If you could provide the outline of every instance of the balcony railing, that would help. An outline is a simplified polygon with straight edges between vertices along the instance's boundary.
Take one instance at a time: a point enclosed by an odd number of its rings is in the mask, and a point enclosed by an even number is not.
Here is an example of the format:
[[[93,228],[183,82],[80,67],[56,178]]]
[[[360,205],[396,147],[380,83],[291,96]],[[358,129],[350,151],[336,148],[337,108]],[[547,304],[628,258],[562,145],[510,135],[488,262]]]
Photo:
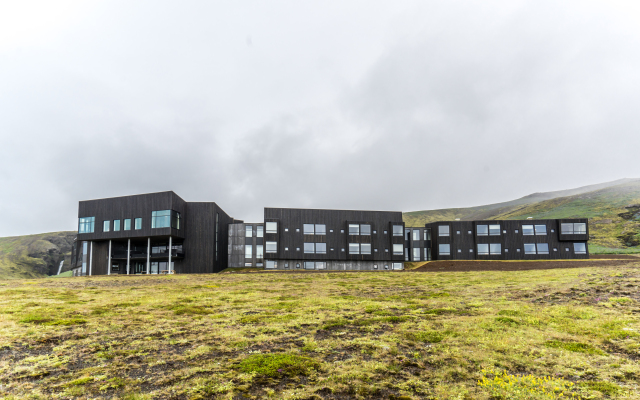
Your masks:
[[[140,260],[141,258],[146,260],[147,256],[146,251],[131,250],[130,255],[130,259]],[[114,250],[112,253],[112,259],[127,259],[127,250]],[[160,252],[150,253],[149,255],[151,259],[158,258],[169,258],[169,251],[164,252]],[[171,258],[184,258],[184,252],[179,250],[174,249],[171,253]]]

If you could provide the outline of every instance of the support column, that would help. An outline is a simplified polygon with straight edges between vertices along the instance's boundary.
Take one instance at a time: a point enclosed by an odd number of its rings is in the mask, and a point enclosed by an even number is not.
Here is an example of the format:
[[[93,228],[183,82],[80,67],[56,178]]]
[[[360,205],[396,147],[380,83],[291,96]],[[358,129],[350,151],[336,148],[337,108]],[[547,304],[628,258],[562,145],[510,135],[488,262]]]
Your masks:
[[[127,271],[127,275],[131,274],[130,273],[130,239],[128,239],[127,259],[127,265],[126,267]]]
[[[90,245],[89,263],[89,276],[93,275],[92,274],[92,257],[93,247],[93,243],[91,240]]]
[[[148,238],[147,255],[147,262],[146,260],[147,268],[147,274],[150,274],[150,238]]]
[[[170,235],[169,240],[169,248],[168,265],[168,271],[171,272],[172,270],[171,264],[172,246],[172,238]]]
[[[112,248],[112,242],[113,241],[109,240],[109,245],[108,262],[107,271],[107,275],[110,275],[111,273],[111,268]]]

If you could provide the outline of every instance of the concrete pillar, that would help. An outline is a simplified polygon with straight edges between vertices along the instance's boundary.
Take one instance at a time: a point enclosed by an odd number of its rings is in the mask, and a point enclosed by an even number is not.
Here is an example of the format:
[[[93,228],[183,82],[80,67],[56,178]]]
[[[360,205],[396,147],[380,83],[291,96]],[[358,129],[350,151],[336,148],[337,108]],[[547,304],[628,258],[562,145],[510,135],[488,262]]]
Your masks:
[[[148,238],[147,255],[146,266],[147,264],[147,274],[150,274],[150,238]]]
[[[170,235],[169,240],[169,249],[168,264],[168,268],[167,268],[170,273],[172,271],[171,264],[172,246],[172,238]]]
[[[91,276],[92,274],[92,255],[93,247],[93,243],[91,240],[90,245],[89,263],[89,274],[87,275]]]
[[[112,242],[113,241],[109,240],[109,245],[108,262],[107,271],[107,275],[110,275],[111,273],[111,267],[112,249]]]
[[[130,239],[128,239],[127,259],[127,265],[126,267],[127,271],[127,275],[131,274],[130,273]]]

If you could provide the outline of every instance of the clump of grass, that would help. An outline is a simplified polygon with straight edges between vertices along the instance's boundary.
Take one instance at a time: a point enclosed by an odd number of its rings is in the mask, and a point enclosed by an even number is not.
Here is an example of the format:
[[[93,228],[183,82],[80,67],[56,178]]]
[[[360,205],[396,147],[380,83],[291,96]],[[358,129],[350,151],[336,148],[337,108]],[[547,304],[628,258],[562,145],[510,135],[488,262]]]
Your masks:
[[[445,332],[431,331],[421,331],[417,332],[406,332],[405,337],[410,340],[427,343],[438,343],[442,341],[446,336]]]
[[[201,306],[182,305],[172,307],[175,315],[205,315],[210,314],[213,312]]]
[[[588,381],[586,382],[582,382],[580,385],[592,390],[598,391],[606,395],[610,396],[614,396],[620,392],[620,387],[614,383],[602,381]]]
[[[92,377],[83,377],[76,379],[67,383],[68,386],[78,386],[83,385],[87,383],[91,382],[95,379]]]
[[[241,361],[238,366],[238,369],[246,373],[257,373],[255,374],[271,377],[276,377],[285,375],[290,376],[307,375],[313,369],[319,369],[320,365],[318,362],[310,358],[293,354],[253,354]]]
[[[575,342],[565,342],[557,340],[550,340],[545,342],[545,346],[551,348],[556,348],[574,352],[592,354],[603,355],[607,354],[601,350],[591,345],[585,343]]]
[[[37,324],[44,324],[53,321],[53,318],[46,316],[38,314],[28,314],[22,319],[18,322],[24,323]]]
[[[547,376],[541,377],[537,377],[533,375],[519,375],[509,374],[506,370],[492,369],[482,369],[482,378],[478,381],[478,385],[488,391],[492,398],[497,399],[523,400],[544,399],[558,399],[575,398],[575,386],[572,382],[559,378],[555,378]]]
[[[500,317],[496,317],[495,320],[500,323],[510,325],[519,325],[520,323],[516,320],[512,318],[508,317],[504,317],[502,316]]]
[[[498,315],[504,316],[517,317],[521,316],[524,314],[522,312],[514,310],[502,310],[498,312]]]

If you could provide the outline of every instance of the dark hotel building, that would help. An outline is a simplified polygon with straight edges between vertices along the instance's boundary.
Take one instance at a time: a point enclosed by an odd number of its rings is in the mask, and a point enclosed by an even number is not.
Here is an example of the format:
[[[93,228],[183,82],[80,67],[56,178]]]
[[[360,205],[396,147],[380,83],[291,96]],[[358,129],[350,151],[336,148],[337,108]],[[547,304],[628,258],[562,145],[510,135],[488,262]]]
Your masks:
[[[279,270],[402,270],[407,261],[454,260],[499,260],[578,259],[589,258],[587,219],[460,221],[431,222],[423,227],[405,227],[401,212],[275,208],[264,208],[264,222],[248,223],[230,217],[215,202],[186,202],[171,191],[79,202],[78,235],[71,255],[75,275],[186,273],[214,273],[229,267],[249,267]]]

